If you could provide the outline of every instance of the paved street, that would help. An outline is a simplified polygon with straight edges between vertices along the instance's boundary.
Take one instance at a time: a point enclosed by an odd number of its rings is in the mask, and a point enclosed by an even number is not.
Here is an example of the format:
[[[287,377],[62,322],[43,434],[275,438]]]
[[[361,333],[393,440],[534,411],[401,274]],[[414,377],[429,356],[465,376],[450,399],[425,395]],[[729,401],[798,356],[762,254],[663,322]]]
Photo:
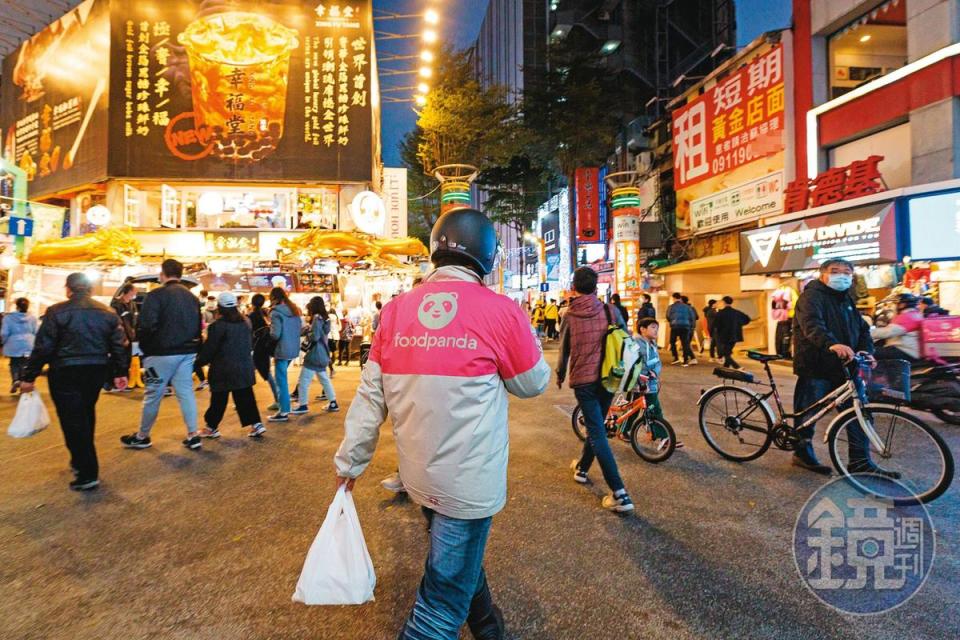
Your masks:
[[[339,441],[343,415],[311,416],[273,427],[262,442],[243,437],[232,414],[224,425],[225,436],[196,454],[179,446],[183,433],[174,399],[165,399],[152,450],[122,451],[117,437],[136,428],[140,392],[101,398],[98,430],[103,486],[87,496],[68,492],[67,459],[58,425],[26,441],[0,437],[0,462],[5,473],[0,512],[0,637],[14,639],[262,639],[301,638],[393,640],[412,602],[424,558],[426,537],[418,508],[381,490],[377,482],[396,467],[392,433],[385,427],[374,462],[356,487],[357,506],[378,577],[375,603],[350,608],[306,607],[290,602],[301,565],[333,494],[332,455]],[[800,583],[790,548],[796,514],[822,479],[790,468],[788,454],[773,450],[760,460],[742,466],[722,460],[704,444],[696,426],[695,402],[701,388],[711,383],[710,364],[688,369],[667,367],[664,396],[666,412],[687,447],[662,466],[646,465],[622,442],[613,445],[638,510],[624,519],[599,509],[603,483],[597,467],[590,474],[598,483],[585,488],[573,483],[568,466],[580,449],[562,410],[573,407],[572,392],[552,387],[541,399],[511,402],[510,504],[495,520],[486,563],[494,594],[505,612],[511,638],[557,640],[642,638],[951,639],[960,637],[960,496],[957,485],[929,508],[939,532],[936,562],[928,582],[912,601],[891,613],[862,619],[841,615],[821,605]],[[359,371],[353,366],[333,379],[344,408],[349,404]],[[939,426],[956,454],[960,453],[960,428]],[[8,424],[17,403],[2,399],[0,424]],[[264,408],[268,391],[261,383],[258,393]]]

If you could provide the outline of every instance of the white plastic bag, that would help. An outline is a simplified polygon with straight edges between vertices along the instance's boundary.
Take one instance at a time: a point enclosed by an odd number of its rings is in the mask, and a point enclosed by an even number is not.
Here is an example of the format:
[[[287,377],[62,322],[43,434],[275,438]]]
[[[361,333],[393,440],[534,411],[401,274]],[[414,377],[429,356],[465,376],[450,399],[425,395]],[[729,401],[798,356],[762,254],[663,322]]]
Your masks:
[[[49,415],[38,391],[33,391],[21,395],[15,415],[8,429],[8,435],[17,438],[25,438],[45,429],[50,423]]]
[[[361,604],[374,599],[373,595],[376,579],[372,562],[366,546],[351,493],[340,486],[328,510],[327,515],[308,553],[293,597],[294,601],[310,605],[336,605]]]

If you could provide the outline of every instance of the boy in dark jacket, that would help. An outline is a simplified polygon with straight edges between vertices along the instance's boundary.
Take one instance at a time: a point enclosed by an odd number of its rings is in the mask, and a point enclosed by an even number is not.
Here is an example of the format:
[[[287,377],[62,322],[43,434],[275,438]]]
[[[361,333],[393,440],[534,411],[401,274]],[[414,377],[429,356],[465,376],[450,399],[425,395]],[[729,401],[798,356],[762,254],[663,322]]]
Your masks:
[[[239,311],[236,297],[231,291],[219,294],[217,302],[218,317],[207,329],[207,338],[196,361],[199,367],[209,365],[209,385],[211,392],[210,405],[204,415],[206,426],[199,435],[205,438],[220,438],[219,425],[222,420],[231,394],[242,426],[251,428],[248,437],[260,438],[266,430],[262,423],[253,390],[255,382],[255,371],[252,355],[252,331],[249,322]]]
[[[605,421],[613,396],[601,383],[600,374],[608,317],[626,330],[625,323],[616,308],[603,304],[596,296],[597,273],[589,267],[581,267],[575,271],[573,281],[575,296],[566,315],[561,333],[561,355],[557,371],[557,382],[560,389],[567,375],[567,365],[569,360],[569,386],[573,389],[586,423],[588,434],[580,460],[573,462],[574,480],[582,484],[589,483],[587,473],[595,458],[599,462],[604,478],[613,493],[602,499],[603,508],[622,513],[634,511],[634,506],[625,488],[606,435]]]

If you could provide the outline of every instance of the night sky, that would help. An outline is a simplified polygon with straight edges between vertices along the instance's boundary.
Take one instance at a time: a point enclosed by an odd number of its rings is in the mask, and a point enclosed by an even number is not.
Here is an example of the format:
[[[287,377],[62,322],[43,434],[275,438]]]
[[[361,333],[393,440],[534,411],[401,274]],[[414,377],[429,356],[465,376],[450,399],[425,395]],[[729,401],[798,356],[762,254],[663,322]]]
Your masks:
[[[448,0],[436,4],[441,12],[440,36],[443,43],[452,43],[458,48],[470,46],[475,40],[485,13],[488,0]],[[738,46],[746,44],[765,31],[789,26],[791,14],[790,0],[736,0],[738,27]],[[383,158],[386,166],[400,166],[399,144],[404,134],[414,127],[417,117],[412,108],[412,103],[385,103],[382,108],[383,116],[382,130]],[[425,0],[375,0],[375,8],[400,13],[415,13],[423,11]],[[390,53],[407,54],[419,52],[420,40],[377,41],[378,55],[383,56]],[[415,20],[377,22],[377,30],[408,33],[421,30],[422,24]],[[412,76],[382,77],[382,88],[407,86],[416,83]],[[381,71],[387,68],[408,68],[407,63],[416,61],[381,63]],[[411,92],[384,94],[408,97]]]

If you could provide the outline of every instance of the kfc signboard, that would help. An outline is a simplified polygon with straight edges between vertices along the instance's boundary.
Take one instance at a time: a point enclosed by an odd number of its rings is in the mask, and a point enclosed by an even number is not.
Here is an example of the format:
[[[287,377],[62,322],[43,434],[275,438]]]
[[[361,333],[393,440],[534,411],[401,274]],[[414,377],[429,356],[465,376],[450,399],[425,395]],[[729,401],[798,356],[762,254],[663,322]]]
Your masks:
[[[674,180],[678,198],[677,213],[677,228],[684,236],[714,230],[715,225],[705,224],[701,219],[695,225],[691,213],[691,204],[771,174],[783,172],[787,119],[789,111],[785,95],[785,56],[783,43],[762,48],[739,69],[720,80],[711,88],[673,113],[672,124],[674,164]],[[778,213],[783,185],[781,178],[777,183],[778,193],[770,199],[778,203],[776,211],[763,210],[764,214]],[[713,211],[721,219],[726,212],[728,221],[735,217],[734,212]]]

